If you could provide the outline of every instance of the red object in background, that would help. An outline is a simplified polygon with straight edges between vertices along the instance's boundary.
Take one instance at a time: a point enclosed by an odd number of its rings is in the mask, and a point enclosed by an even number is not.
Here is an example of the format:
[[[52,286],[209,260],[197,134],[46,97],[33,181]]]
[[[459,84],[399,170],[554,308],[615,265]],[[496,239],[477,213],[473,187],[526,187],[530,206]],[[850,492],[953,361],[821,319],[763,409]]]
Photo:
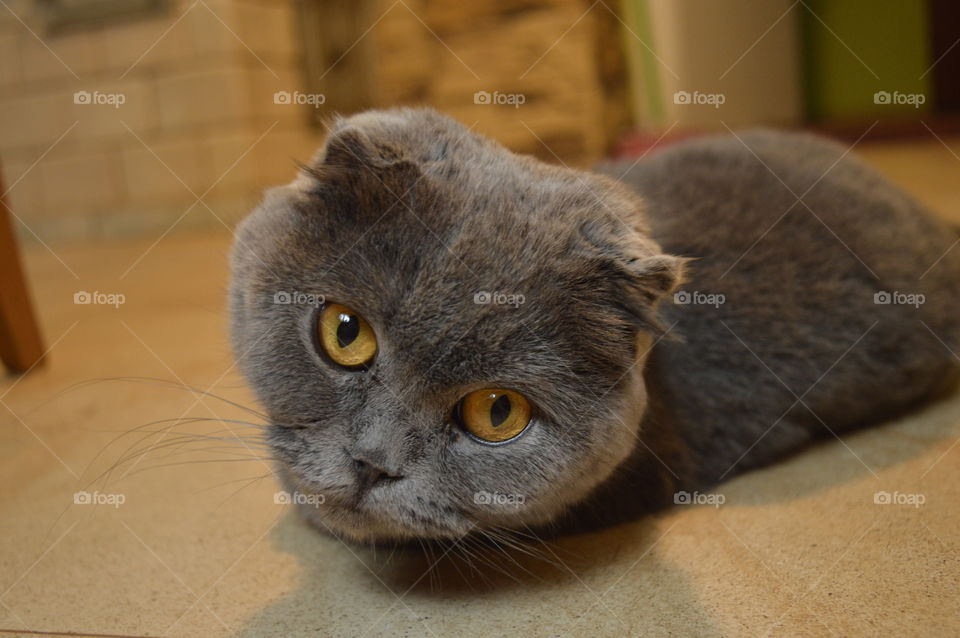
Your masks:
[[[619,141],[610,154],[611,159],[635,159],[649,154],[657,150],[681,141],[702,136],[704,133],[687,131],[679,132],[668,130],[661,134],[652,133],[632,133],[625,136]]]

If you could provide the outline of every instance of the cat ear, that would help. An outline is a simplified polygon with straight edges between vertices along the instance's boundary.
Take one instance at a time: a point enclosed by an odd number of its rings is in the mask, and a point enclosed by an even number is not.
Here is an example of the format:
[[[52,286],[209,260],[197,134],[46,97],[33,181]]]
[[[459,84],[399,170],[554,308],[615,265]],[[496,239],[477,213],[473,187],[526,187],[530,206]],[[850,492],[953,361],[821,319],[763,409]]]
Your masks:
[[[643,257],[614,256],[609,254],[595,255],[578,260],[570,264],[566,279],[572,296],[577,299],[598,299],[604,307],[615,309],[627,321],[658,336],[664,334],[667,329],[658,312],[658,304],[682,283],[686,258],[657,253]]]
[[[420,170],[417,163],[405,157],[400,149],[388,143],[374,139],[357,126],[346,125],[336,129],[330,133],[325,145],[307,166],[301,166],[301,176],[314,186],[331,184],[341,187],[346,180],[353,184],[363,183],[367,187],[374,186],[379,182],[382,187],[390,188],[395,184],[401,186],[419,178]]]
[[[685,265],[690,259],[666,254],[656,254],[648,257],[628,259],[617,264],[616,268],[622,271],[620,277],[622,298],[619,305],[648,329],[657,334],[663,334],[666,330],[657,311],[657,307],[660,301],[672,293],[683,282]]]
[[[604,295],[607,303],[620,310],[631,321],[656,334],[663,334],[665,330],[656,308],[660,301],[675,290],[684,280],[685,264],[691,259],[661,253],[658,245],[646,236],[646,231],[615,223],[594,220],[581,225],[573,237],[573,242],[585,263],[577,266],[583,280],[595,292]]]

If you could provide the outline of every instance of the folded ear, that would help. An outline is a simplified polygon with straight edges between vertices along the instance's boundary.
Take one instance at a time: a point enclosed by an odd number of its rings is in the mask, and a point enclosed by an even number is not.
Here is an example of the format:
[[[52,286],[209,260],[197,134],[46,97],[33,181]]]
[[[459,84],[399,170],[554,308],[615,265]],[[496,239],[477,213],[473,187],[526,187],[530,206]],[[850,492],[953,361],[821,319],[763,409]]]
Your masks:
[[[609,307],[617,308],[627,320],[656,334],[663,334],[666,329],[659,317],[657,307],[660,301],[675,290],[683,281],[685,265],[689,259],[662,253],[658,245],[639,230],[628,226],[619,220],[597,220],[583,224],[572,237],[573,248],[581,257],[575,260],[573,266],[580,284],[588,287],[594,295],[600,294]]]
[[[666,329],[657,312],[657,306],[662,299],[672,293],[683,282],[685,266],[689,259],[666,254],[657,254],[649,257],[628,259],[622,266],[625,273],[623,284],[623,308],[636,318],[649,329],[661,335]]]
[[[402,151],[391,144],[373,139],[359,127],[349,125],[336,128],[329,135],[324,146],[307,165],[301,165],[300,175],[295,183],[303,191],[318,193],[333,193],[339,196],[388,199],[396,200],[404,195],[421,176],[420,168],[416,162],[405,157]]]
[[[622,311],[624,315],[641,327],[657,335],[663,334],[667,328],[663,323],[657,311],[659,302],[674,291],[683,281],[684,266],[688,259],[666,254],[656,254],[646,257],[620,257],[610,256],[596,257],[590,260],[598,290],[606,292],[608,303]]]

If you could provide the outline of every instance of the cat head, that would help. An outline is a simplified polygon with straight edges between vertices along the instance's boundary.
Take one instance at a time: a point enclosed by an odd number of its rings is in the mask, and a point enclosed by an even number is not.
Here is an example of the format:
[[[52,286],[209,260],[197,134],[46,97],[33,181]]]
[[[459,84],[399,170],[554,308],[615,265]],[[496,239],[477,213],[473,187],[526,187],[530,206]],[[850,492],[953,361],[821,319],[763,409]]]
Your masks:
[[[291,184],[270,190],[262,203],[239,227],[232,257],[231,315],[234,350],[243,371],[271,419],[268,440],[290,490],[309,495],[301,509],[319,526],[341,537],[362,541],[459,537],[479,529],[547,526],[609,476],[633,449],[647,396],[641,374],[646,350],[659,331],[656,303],[677,285],[683,260],[663,254],[648,236],[639,198],[613,180],[516,155],[427,108],[366,112],[335,122],[323,148]]]

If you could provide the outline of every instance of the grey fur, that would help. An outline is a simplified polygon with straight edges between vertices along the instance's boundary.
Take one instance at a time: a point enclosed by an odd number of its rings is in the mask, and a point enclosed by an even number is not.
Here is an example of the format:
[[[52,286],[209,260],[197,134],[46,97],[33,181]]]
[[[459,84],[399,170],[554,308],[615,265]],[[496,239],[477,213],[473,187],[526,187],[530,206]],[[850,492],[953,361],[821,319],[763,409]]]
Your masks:
[[[234,348],[241,367],[274,422],[268,437],[290,489],[324,496],[324,504],[300,508],[320,528],[356,541],[457,538],[477,530],[506,529],[560,532],[613,523],[668,504],[677,490],[700,488],[793,451],[828,428],[838,432],[881,419],[930,395],[957,365],[960,251],[948,251],[957,236],[916,204],[832,143],[806,136],[764,132],[680,144],[630,168],[623,182],[515,155],[429,109],[366,112],[337,122],[324,148],[290,185],[273,189],[240,227],[232,258],[231,314]],[[313,330],[317,309],[313,305],[274,303],[279,291],[313,294],[353,307],[371,323],[381,348],[368,371],[340,370],[318,354]],[[509,387],[525,394],[536,408],[534,422],[517,440],[493,447],[466,437],[452,421],[451,410],[464,393],[484,387]],[[365,459],[402,478],[364,488],[354,473],[354,459]],[[873,294],[882,291],[924,294],[923,306],[876,305]],[[725,295],[722,306],[673,303],[678,284],[683,291]],[[523,304],[475,303],[481,290],[523,296]],[[615,177],[628,166],[607,168]]]

